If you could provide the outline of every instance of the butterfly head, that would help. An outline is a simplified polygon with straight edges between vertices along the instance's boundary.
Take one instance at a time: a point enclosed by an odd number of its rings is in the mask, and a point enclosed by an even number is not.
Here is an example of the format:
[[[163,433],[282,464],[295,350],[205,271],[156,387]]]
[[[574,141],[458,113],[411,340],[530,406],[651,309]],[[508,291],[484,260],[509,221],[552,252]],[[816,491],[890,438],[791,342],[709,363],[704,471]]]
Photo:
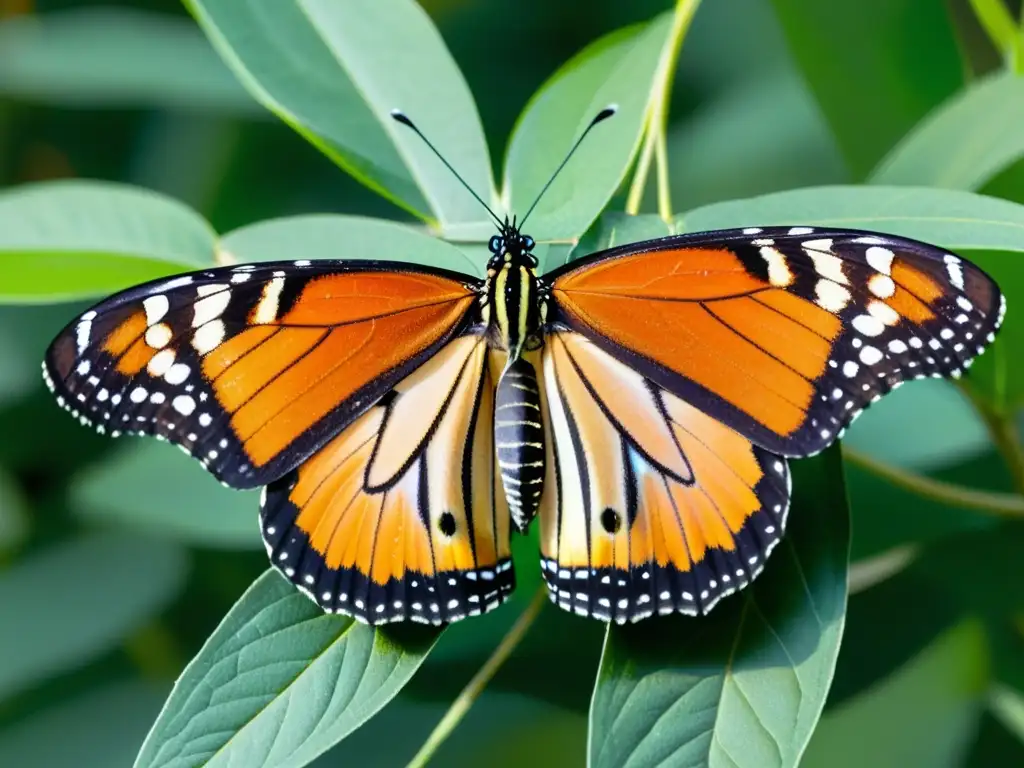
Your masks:
[[[506,218],[501,227],[500,233],[491,237],[488,247],[492,255],[488,264],[488,269],[496,271],[501,269],[504,264],[511,264],[515,266],[523,266],[529,269],[537,268],[538,260],[532,252],[536,244],[532,237],[521,233],[513,219],[512,223]]]

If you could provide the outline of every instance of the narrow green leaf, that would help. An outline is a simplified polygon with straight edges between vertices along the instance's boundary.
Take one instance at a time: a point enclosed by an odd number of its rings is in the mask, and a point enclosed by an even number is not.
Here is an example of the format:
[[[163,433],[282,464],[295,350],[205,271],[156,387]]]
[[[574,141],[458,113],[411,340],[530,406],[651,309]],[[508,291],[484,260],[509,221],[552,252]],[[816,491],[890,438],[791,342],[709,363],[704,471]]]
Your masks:
[[[0,358],[4,361],[0,368],[0,408],[22,399],[38,385],[38,359],[30,356],[25,349],[24,334],[25,328],[14,323],[21,308],[0,307]]]
[[[176,596],[183,585],[187,568],[186,554],[177,544],[125,535],[104,534],[82,538],[33,555],[0,574],[0,657],[18,661],[0,665],[0,699],[51,676],[74,668],[117,646],[126,635],[160,611]]]
[[[764,573],[742,594],[729,598],[706,618],[666,617],[609,629],[590,714],[590,766],[653,765],[796,766],[822,711],[835,667],[844,620],[847,594],[846,576],[849,527],[838,447],[817,458],[794,464],[794,497],[786,537],[769,559]]]
[[[1024,156],[1024,78],[1008,73],[1002,73],[972,84],[932,112],[893,149],[872,173],[871,182],[883,185],[916,185],[975,191]]]
[[[487,259],[474,259],[455,246],[411,227],[379,219],[337,215],[304,215],[265,221],[238,229],[222,237],[222,249],[237,262],[302,259],[361,259],[409,262],[483,277]]]
[[[995,685],[989,696],[989,706],[991,710],[1006,729],[1015,735],[1024,744],[1024,697],[1015,690],[1003,685]]]
[[[0,759],[6,765],[39,768],[76,768],[80,766],[129,766],[152,718],[158,714],[163,695],[159,687],[140,679],[105,685],[101,688],[59,703],[0,732]]]
[[[887,151],[929,111],[960,88],[964,78],[946,5],[932,0],[860,0],[824,2],[817,0],[772,0],[791,52],[813,93],[856,179],[864,178]],[[836,44],[839,36],[845,43]]]
[[[868,765],[878,768],[950,768],[961,765],[976,730],[982,707],[982,694],[986,685],[988,652],[983,631],[977,623],[966,622],[943,634],[918,656],[891,677],[826,714],[816,731],[801,765],[805,768],[850,768]]]
[[[130,440],[121,452],[101,463],[87,468],[73,480],[69,495],[70,507],[85,519],[149,531],[160,536],[203,547],[259,549],[261,545],[257,519],[259,491],[237,491],[223,487],[210,475],[199,470],[194,461],[179,451],[153,441]]]
[[[4,467],[0,465],[0,556],[19,546],[28,535],[28,511],[25,496],[16,478],[9,473]]]
[[[84,8],[39,15],[16,16],[0,24],[0,92],[21,99],[49,104],[110,108],[121,107],[195,108],[252,117],[265,114],[221,62],[194,24],[180,18],[128,8]]]
[[[128,286],[190,268],[194,269],[213,264],[216,234],[198,214],[174,200],[143,190],[106,182],[62,181],[32,184],[0,192],[0,267],[5,275],[0,292],[0,302],[18,303],[60,301],[106,294]]]
[[[783,192],[700,207],[680,216],[677,222],[677,230],[690,232],[726,228],[777,225],[827,226],[874,230],[936,243],[951,249],[986,249],[1024,252],[1024,206],[1006,200],[960,191],[914,187],[825,186]]]
[[[278,574],[269,570],[242,596],[179,679],[137,757],[135,767],[258,765],[264,768],[305,765],[360,726],[396,695],[418,668],[440,634],[440,629],[409,625],[377,630],[346,617],[326,615]]]
[[[655,90],[655,77],[672,23],[672,13],[665,13],[646,25],[629,28],[610,34],[587,47],[551,77],[528,104],[513,132],[505,162],[504,199],[521,218],[587,124],[603,108],[613,103],[619,107],[615,116],[598,125],[546,193],[530,218],[528,229],[537,240],[571,240],[584,233],[620,185],[634,157],[642,135],[645,112]]]
[[[484,221],[487,214],[412,132],[389,117],[395,107],[406,112],[485,201],[495,198],[487,148],[477,111],[465,81],[428,16],[414,0],[351,0],[341,3],[324,0],[304,0],[284,3],[279,0],[184,0],[217,49],[252,95],[360,181],[424,219],[436,219],[445,232],[450,225]]]
[[[1008,8],[1002,0],[968,0],[978,20],[997,50],[1010,58],[1019,46],[1017,25]]]

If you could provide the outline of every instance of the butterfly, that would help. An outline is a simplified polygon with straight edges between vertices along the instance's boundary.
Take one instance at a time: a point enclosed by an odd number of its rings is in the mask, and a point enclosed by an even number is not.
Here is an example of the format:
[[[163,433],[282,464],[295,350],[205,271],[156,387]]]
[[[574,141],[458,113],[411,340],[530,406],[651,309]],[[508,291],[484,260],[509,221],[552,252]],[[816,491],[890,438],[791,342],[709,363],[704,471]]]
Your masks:
[[[678,235],[611,248],[539,275],[534,240],[514,221],[498,217],[485,279],[409,263],[344,260],[297,260],[222,267],[161,279],[118,293],[76,318],[55,340],[45,356],[44,377],[64,409],[103,432],[148,434],[176,443],[230,488],[264,487],[259,509],[262,534],[271,563],[323,608],[372,624],[406,620],[442,624],[492,610],[508,598],[515,584],[509,537],[539,519],[542,572],[552,601],[572,613],[620,623],[668,613],[702,614],[756,577],[785,530],[791,487],[788,459],[810,456],[831,445],[866,406],[910,378],[959,376],[995,337],[1006,303],[994,281],[965,259],[929,244],[872,232],[810,227],[761,227]]]

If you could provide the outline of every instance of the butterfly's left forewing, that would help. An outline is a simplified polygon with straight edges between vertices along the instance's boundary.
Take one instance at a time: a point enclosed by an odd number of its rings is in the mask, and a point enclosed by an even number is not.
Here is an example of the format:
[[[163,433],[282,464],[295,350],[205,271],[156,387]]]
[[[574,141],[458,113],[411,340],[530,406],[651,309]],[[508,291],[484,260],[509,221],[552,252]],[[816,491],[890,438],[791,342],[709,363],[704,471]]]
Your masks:
[[[505,600],[515,586],[509,544],[510,515],[497,481],[494,436],[494,389],[486,340],[482,334],[471,333],[451,341],[428,362],[397,384],[391,392],[297,469],[269,487],[261,508],[261,528],[272,563],[327,611],[345,613],[374,624],[408,619],[438,624],[489,611]]]
[[[275,480],[307,458],[436,351],[468,322],[478,286],[474,279],[408,265],[321,261],[268,263],[216,269],[160,280],[117,294],[77,318],[55,339],[47,354],[43,371],[60,404],[84,422],[116,436],[121,433],[150,433],[183,447],[224,483],[236,487],[255,487]]]

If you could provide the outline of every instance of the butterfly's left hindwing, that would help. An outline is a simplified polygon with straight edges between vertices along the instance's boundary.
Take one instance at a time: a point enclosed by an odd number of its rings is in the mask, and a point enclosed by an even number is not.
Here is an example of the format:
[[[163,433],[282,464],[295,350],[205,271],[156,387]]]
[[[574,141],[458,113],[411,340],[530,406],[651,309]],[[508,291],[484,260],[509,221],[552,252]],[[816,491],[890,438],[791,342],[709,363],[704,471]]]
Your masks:
[[[720,598],[746,585],[760,572],[767,557],[783,533],[789,502],[789,476],[786,460],[752,444],[749,440],[622,364],[579,334],[560,330],[549,335],[543,354],[545,422],[549,433],[547,471],[540,511],[542,567],[552,600],[567,611],[621,623],[672,612],[707,613]]]
[[[97,305],[69,325],[49,347],[43,371],[59,402],[85,423],[116,436],[121,433],[145,433],[171,441],[197,458],[223,483],[242,488],[261,486],[284,475],[323,445],[429,357],[468,322],[478,286],[471,278],[407,265],[350,261],[269,263],[222,268],[160,280],[125,291]]]
[[[1002,319],[1005,303],[995,283],[977,267],[955,255],[923,243],[874,233],[793,227],[706,232],[623,246],[568,265],[549,277],[551,294],[550,321],[584,334],[623,363],[767,449],[791,457],[809,456],[828,446],[864,407],[905,381],[928,376],[959,376],[990,341]]]
[[[393,391],[293,472],[269,487],[261,509],[262,532],[272,563],[328,612],[342,612],[373,624],[407,619],[438,624],[489,611],[505,600],[515,585],[509,546],[510,515],[497,478],[494,433],[494,387],[486,341],[482,335],[465,335],[450,342],[436,356],[396,385]]]

